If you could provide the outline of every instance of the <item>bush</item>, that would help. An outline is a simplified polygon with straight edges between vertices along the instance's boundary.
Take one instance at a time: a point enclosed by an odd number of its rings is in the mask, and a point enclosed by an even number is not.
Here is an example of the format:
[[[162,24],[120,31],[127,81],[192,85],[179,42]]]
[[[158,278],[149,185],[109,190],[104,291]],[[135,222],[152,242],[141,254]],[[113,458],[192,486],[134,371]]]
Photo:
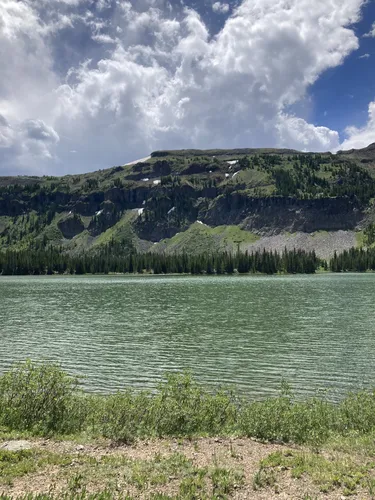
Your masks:
[[[237,409],[234,398],[229,392],[221,391],[211,394],[194,382],[190,375],[185,373],[168,375],[166,380],[159,385],[159,390],[155,396],[145,392],[137,393],[129,391],[105,397],[101,408],[100,415],[99,431],[105,437],[118,441],[130,443],[137,437],[154,436],[174,436],[215,435],[224,433],[235,425],[237,416]]]
[[[37,364],[29,361],[18,365],[0,377],[0,424],[9,428],[22,431],[26,430],[44,434],[52,432],[68,432],[78,429],[84,418],[80,411],[84,406],[83,399],[79,398],[77,388],[78,380],[68,375],[57,365],[49,363]]]
[[[98,430],[101,435],[115,441],[130,444],[138,437],[145,433],[152,403],[149,393],[144,392],[137,394],[129,390],[125,392],[119,393],[105,397],[98,411]]]
[[[336,425],[336,429],[339,433],[344,434],[351,431],[356,431],[362,434],[369,433],[375,429],[375,392],[370,393],[363,391],[356,393],[351,393],[340,403],[340,419],[337,420]]]
[[[240,416],[240,429],[245,435],[267,441],[292,442],[301,444],[306,443],[317,445],[324,443],[332,432],[338,409],[334,404],[318,398],[313,398],[303,402],[294,401],[288,385],[283,384],[280,397],[270,398],[261,402],[256,402],[248,404]]]
[[[28,361],[16,366],[0,377],[0,425],[15,431],[29,431],[36,434],[73,434],[83,430],[95,436],[99,435],[118,442],[131,443],[138,437],[165,436],[185,437],[239,434],[267,441],[306,443],[319,447],[333,434],[341,436],[351,433],[362,435],[369,434],[375,430],[375,393],[361,392],[350,394],[338,405],[321,398],[314,398],[304,401],[296,401],[287,385],[283,384],[280,396],[257,402],[246,402],[237,398],[233,392],[221,389],[211,391],[199,385],[188,373],[168,375],[155,394],[130,390],[107,396],[84,395],[79,391],[77,378],[69,376],[57,365],[49,363],[39,364]]]
[[[232,392],[220,390],[212,394],[197,384],[188,373],[183,374],[173,374],[167,375],[167,379],[159,385],[159,391],[154,398],[152,412],[154,429],[159,436],[190,436],[199,434],[204,435],[215,435],[232,431],[236,424],[238,413],[238,403]]]

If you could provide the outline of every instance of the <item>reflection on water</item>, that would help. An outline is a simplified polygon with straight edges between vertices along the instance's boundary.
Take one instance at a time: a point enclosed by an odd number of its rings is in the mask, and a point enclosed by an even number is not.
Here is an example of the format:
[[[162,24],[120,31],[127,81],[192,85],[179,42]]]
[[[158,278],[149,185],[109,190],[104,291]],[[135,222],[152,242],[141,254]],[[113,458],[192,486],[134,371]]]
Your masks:
[[[154,388],[165,372],[189,369],[200,381],[235,385],[241,392],[258,397],[272,393],[279,388],[282,377],[288,379],[299,394],[310,393],[323,386],[334,388],[332,399],[350,389],[375,384],[375,320],[374,301],[375,275],[340,275],[261,277],[0,277],[0,371],[4,371],[14,360],[35,359],[59,360],[67,370],[84,375],[86,389],[97,391],[111,391],[127,386]]]

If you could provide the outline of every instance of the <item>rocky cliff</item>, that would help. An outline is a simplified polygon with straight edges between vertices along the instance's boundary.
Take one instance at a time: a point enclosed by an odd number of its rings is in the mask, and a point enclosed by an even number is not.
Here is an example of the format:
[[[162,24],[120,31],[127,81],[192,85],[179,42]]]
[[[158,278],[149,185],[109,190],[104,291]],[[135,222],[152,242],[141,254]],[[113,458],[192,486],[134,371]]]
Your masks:
[[[187,230],[199,220],[209,230],[225,227],[236,227],[235,231],[226,231],[226,249],[236,249],[240,232],[240,241],[248,243],[248,248],[263,238],[300,234],[313,235],[321,232],[350,234],[348,241],[364,242],[363,233],[375,217],[373,202],[375,195],[375,143],[367,148],[337,153],[302,153],[292,150],[210,150],[158,151],[145,161],[86,174],[61,177],[0,177],[0,250],[57,245],[67,252],[92,251],[112,241],[122,242],[124,250],[146,251],[157,242],[155,250],[166,251],[176,247],[168,241]],[[340,244],[331,239],[331,251],[340,250]],[[206,251],[214,251],[214,237]],[[185,250],[193,252],[196,239]],[[308,241],[302,237],[298,241]]]

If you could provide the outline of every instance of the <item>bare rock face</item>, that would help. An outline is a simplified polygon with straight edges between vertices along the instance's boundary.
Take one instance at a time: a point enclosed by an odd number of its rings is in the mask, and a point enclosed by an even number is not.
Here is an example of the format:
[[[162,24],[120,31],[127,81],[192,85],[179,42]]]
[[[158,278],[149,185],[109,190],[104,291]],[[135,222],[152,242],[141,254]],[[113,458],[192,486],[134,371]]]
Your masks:
[[[58,227],[65,238],[70,239],[84,231],[84,225],[79,215],[75,214],[62,220],[58,223]]]
[[[102,203],[100,209],[93,218],[90,223],[88,227],[89,232],[93,236],[97,236],[112,226],[117,223],[121,216],[121,212],[118,211],[116,205],[111,201],[107,200]]]
[[[223,225],[241,224],[243,228],[267,236],[287,231],[293,233],[298,231],[310,233],[322,230],[329,231],[354,230],[364,218],[364,214],[358,204],[346,198],[328,198],[309,200],[300,200],[289,197],[249,198],[239,193],[235,193],[231,196],[219,198],[213,202],[204,217],[204,222],[212,226]]]
[[[3,443],[5,444],[0,445],[0,450],[15,452],[19,451],[32,449],[32,445],[30,442],[23,440],[13,440],[15,441],[10,441]]]

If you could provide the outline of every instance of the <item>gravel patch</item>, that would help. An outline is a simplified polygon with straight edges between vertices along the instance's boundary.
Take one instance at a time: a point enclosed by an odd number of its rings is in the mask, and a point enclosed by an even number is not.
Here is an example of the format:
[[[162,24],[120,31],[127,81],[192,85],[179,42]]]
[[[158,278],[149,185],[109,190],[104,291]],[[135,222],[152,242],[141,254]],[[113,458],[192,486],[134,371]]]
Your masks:
[[[293,234],[285,233],[266,237],[262,237],[256,243],[244,245],[240,249],[249,251],[264,250],[282,252],[285,248],[288,250],[299,249],[307,251],[315,251],[318,257],[325,259],[331,258],[334,254],[334,252],[341,253],[344,251],[357,246],[356,233],[353,231],[341,231],[329,232],[303,233],[299,232]]]

